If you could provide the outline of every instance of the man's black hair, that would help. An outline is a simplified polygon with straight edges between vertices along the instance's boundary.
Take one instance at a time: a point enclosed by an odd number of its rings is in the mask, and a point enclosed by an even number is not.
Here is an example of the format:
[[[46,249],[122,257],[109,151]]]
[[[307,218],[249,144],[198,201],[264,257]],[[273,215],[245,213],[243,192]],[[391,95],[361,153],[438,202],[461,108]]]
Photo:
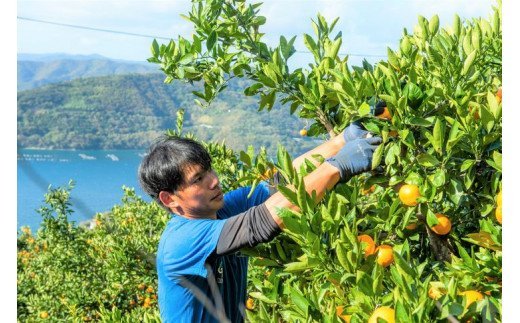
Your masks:
[[[148,154],[143,159],[139,168],[138,175],[140,184],[144,191],[152,197],[159,205],[163,206],[159,198],[160,191],[174,192],[185,183],[185,172],[187,167],[198,165],[204,170],[211,170],[211,157],[205,148],[199,143],[194,140],[185,138],[162,136],[149,148]]]

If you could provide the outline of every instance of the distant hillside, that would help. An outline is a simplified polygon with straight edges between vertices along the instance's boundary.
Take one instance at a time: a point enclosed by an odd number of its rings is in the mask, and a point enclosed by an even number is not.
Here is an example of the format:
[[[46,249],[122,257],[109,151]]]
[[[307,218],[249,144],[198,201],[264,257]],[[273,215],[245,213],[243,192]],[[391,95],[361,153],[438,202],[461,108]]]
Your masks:
[[[43,85],[53,83],[88,77],[137,73],[143,74],[148,73],[156,73],[159,71],[157,66],[144,62],[137,62],[109,59],[99,55],[90,55],[86,56],[82,55],[52,54],[18,54],[17,74],[18,80],[18,91],[35,88]]]
[[[53,84],[30,90],[18,92],[18,145],[25,148],[70,149],[122,149],[145,148],[159,135],[169,128],[175,128],[175,116],[178,109],[185,108],[185,130],[193,132],[200,139],[224,142],[235,150],[246,148],[249,143],[256,147],[265,146],[270,153],[275,153],[278,141],[286,146],[293,155],[301,152],[315,145],[310,138],[301,138],[298,133],[304,125],[302,120],[290,115],[287,108],[274,107],[270,113],[258,111],[257,99],[243,96],[243,91],[247,86],[246,81],[235,80],[209,109],[203,109],[193,103],[194,97],[190,91],[198,90],[196,86],[183,83],[163,84],[164,74],[137,74],[87,78]]]

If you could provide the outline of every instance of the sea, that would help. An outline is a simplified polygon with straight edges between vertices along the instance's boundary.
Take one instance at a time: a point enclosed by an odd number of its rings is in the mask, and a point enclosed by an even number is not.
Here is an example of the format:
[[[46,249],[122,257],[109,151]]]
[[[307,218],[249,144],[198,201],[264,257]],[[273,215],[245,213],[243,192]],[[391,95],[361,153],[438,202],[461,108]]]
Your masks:
[[[74,181],[74,186],[71,191],[70,200],[73,213],[68,219],[78,224],[92,219],[96,213],[102,213],[110,210],[115,205],[120,204],[124,195],[123,186],[134,188],[137,194],[147,201],[152,201],[142,190],[139,186],[137,176],[137,171],[144,154],[144,150],[45,150],[19,149],[17,153],[17,228],[28,225],[34,233],[39,227],[42,219],[37,210],[45,205],[44,195],[50,188],[67,187],[70,181]]]

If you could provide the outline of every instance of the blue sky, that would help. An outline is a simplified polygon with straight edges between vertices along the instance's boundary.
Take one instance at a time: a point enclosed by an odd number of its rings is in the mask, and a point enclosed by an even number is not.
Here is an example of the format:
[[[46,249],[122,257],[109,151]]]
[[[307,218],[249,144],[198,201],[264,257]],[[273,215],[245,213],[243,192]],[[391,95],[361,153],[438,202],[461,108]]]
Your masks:
[[[488,17],[495,1],[453,0],[423,1],[419,0],[346,0],[342,1],[328,0],[264,0],[259,14],[266,16],[267,22],[260,31],[266,32],[265,41],[274,46],[281,34],[287,37],[297,36],[296,49],[306,51],[302,39],[303,33],[313,34],[311,20],[319,12],[330,21],[336,17],[340,18],[335,31],[342,31],[343,41],[341,52],[350,54],[350,64],[357,64],[365,57],[372,62],[385,58],[387,47],[396,48],[404,27],[411,31],[417,22],[417,16],[421,15],[429,19],[433,14],[439,14],[441,26],[451,26],[455,12],[462,17]],[[124,1],[74,0],[18,0],[17,5],[17,16],[51,22],[171,38],[176,38],[179,34],[188,38],[192,31],[192,25],[180,17],[180,13],[187,13],[191,7],[191,1],[150,1],[128,0]],[[149,50],[152,39],[148,38],[73,28],[25,20],[17,18],[17,53],[49,53],[100,54],[109,58],[142,61],[149,57]],[[306,53],[298,53],[291,59],[293,65],[303,66],[311,60],[311,55]]]

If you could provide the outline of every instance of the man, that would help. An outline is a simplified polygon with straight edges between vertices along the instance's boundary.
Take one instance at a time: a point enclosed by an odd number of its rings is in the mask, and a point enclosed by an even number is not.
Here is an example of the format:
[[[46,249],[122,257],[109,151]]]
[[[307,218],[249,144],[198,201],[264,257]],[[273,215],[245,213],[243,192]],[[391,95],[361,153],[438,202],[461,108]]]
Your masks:
[[[211,167],[211,158],[205,149],[195,141],[181,138],[163,138],[151,147],[139,168],[139,179],[142,187],[153,199],[173,214],[161,237],[157,254],[159,308],[164,322],[242,322],[247,282],[247,257],[237,256],[236,251],[243,247],[251,247],[263,242],[268,242],[281,232],[283,221],[277,214],[277,209],[284,208],[297,209],[279,191],[271,195],[265,182],[258,186],[251,197],[247,198],[250,188],[246,187],[223,194],[217,176]],[[338,182],[344,182],[353,176],[370,169],[373,152],[381,141],[380,137],[364,138],[368,133],[357,122],[346,128],[344,132],[294,160],[293,164],[296,168],[313,154],[319,154],[328,159],[304,178],[306,188],[309,193],[315,190],[318,201]]]

